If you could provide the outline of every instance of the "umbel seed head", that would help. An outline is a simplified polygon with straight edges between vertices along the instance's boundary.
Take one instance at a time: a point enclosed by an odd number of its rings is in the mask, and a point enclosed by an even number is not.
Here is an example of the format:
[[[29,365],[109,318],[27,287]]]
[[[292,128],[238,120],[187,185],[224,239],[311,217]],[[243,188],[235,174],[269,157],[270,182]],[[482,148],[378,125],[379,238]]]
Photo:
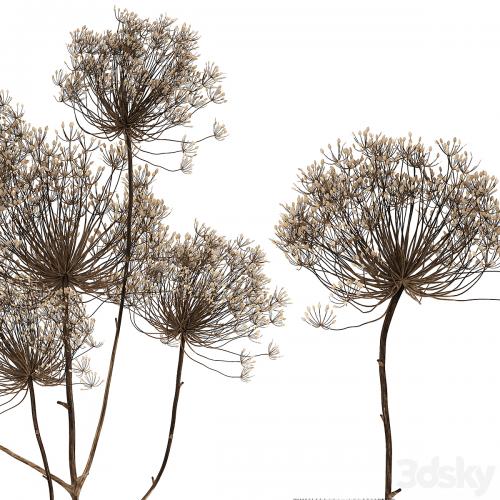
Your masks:
[[[196,224],[193,235],[187,233],[184,238],[174,233],[132,273],[128,285],[127,301],[136,329],[169,345],[176,345],[183,339],[186,356],[197,363],[226,376],[249,380],[254,358],[263,354],[273,360],[279,357],[279,349],[271,342],[266,353],[254,355],[245,349],[239,352],[230,346],[258,340],[260,329],[270,325],[282,326],[284,320],[283,309],[288,300],[284,290],[269,291],[267,287],[269,280],[263,273],[265,258],[261,248],[251,246],[251,242],[242,236],[234,240],[227,240],[205,226]],[[241,376],[226,374],[224,367],[232,363],[242,364]]]
[[[463,294],[473,286],[484,273],[498,267],[500,251],[499,237],[500,215],[498,201],[494,196],[497,180],[483,171],[479,171],[459,141],[436,141],[444,161],[412,136],[395,138],[372,133],[367,129],[354,135],[353,145],[347,147],[338,140],[336,148],[329,146],[320,162],[315,162],[300,172],[297,187],[299,195],[294,203],[287,205],[276,230],[276,243],[294,265],[308,269],[327,287],[335,304],[351,303],[358,306],[372,308],[392,297],[402,287],[416,301],[424,297],[449,298]],[[310,311],[307,317],[320,326],[330,325],[334,318],[329,311]]]

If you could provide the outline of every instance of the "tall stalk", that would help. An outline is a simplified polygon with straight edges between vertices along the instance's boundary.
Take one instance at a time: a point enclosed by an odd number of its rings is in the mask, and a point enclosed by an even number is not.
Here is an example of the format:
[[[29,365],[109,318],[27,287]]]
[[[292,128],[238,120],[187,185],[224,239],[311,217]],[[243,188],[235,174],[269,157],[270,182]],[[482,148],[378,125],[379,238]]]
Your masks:
[[[382,418],[384,426],[386,447],[385,468],[385,500],[391,500],[401,489],[392,492],[392,439],[389,410],[386,370],[386,349],[387,337],[391,321],[398,302],[405,288],[401,286],[396,293],[391,299],[386,311],[380,337],[380,349],[378,362],[379,370],[381,393]]]
[[[71,486],[75,489],[75,493],[71,493],[72,500],[78,500],[78,494],[76,493],[78,478],[76,468],[76,430],[75,413],[73,392],[72,349],[70,335],[68,328],[69,317],[68,300],[66,293],[66,287],[63,286],[64,313],[63,322],[63,334],[65,365],[65,370],[66,408],[68,415],[68,457],[70,474]]]
[[[126,229],[126,241],[124,271],[119,306],[118,315],[115,324],[115,335],[108,370],[100,416],[89,455],[84,471],[80,479],[80,488],[82,487],[90,471],[100,437],[106,413],[111,383],[121,327],[125,302],[126,288],[129,271],[132,242],[132,226],[133,204],[133,170],[132,166],[133,160],[131,139],[128,133],[125,133],[125,141],[127,149],[128,171],[128,205]]]
[[[45,471],[45,475],[48,483],[49,495],[50,500],[54,500],[53,484],[47,457],[44,445],[42,440],[41,435],[39,428],[36,405],[35,392],[32,378],[30,377],[28,380],[28,388],[30,396],[31,406],[32,419],[36,437],[41,454]]]
[[[142,498],[144,500],[148,498],[157,485],[166,467],[172,444],[175,427],[178,403],[182,383],[181,379],[184,355],[185,341],[184,335],[181,335],[181,340],[180,344],[178,361],[176,379],[176,384],[174,397],[172,405],[172,409],[170,426],[166,450],[160,469],[150,488]]]

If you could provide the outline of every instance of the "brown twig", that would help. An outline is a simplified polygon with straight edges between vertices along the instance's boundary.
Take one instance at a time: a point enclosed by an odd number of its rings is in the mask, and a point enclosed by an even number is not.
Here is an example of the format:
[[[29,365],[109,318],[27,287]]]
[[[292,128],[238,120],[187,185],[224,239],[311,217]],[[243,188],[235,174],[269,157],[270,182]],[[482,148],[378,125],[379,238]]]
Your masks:
[[[42,477],[47,477],[45,469],[39,466],[33,462],[23,457],[12,451],[8,448],[0,444],[0,451],[2,451],[13,458],[27,465],[38,472],[44,476]],[[72,488],[70,484],[67,483],[51,472],[51,479],[61,486],[67,491],[70,492]]]
[[[176,421],[178,401],[179,400],[180,390],[183,383],[181,379],[184,355],[185,341],[185,337],[181,336],[176,377],[176,381],[175,392],[172,407],[170,427],[168,437],[166,451],[159,471],[157,475],[153,480],[152,484],[145,495],[141,498],[144,500],[149,497],[152,492],[156,487],[161,478],[167,464],[172,444]]]
[[[121,290],[118,316],[115,322],[115,335],[108,370],[105,388],[100,415],[91,448],[84,471],[81,477],[81,486],[84,483],[90,471],[100,437],[106,413],[112,377],[120,333],[125,303],[126,289],[129,270],[132,242],[132,233],[133,199],[134,194],[133,183],[132,148],[130,137],[126,133],[125,138],[127,150],[128,174],[128,203],[125,256],[125,262]]]

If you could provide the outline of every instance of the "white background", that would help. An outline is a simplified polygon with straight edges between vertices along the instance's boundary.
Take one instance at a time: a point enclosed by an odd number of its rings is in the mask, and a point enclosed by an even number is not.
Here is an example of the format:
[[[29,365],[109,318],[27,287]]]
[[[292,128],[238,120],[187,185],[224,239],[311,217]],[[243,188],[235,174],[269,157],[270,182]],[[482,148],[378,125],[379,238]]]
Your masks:
[[[167,470],[153,497],[175,500],[290,500],[294,498],[379,497],[384,493],[384,436],[380,416],[377,360],[380,323],[340,334],[315,330],[300,319],[306,306],[329,297],[308,271],[295,271],[271,242],[281,203],[294,200],[293,184],[298,170],[321,156],[318,149],[363,127],[399,136],[411,130],[430,144],[438,137],[460,137],[487,171],[500,176],[498,153],[500,105],[500,11],[494,1],[361,1],[253,2],[174,0],[168,2],[131,0],[115,4],[152,18],[164,12],[199,31],[201,60],[214,60],[227,76],[224,85],[229,103],[207,110],[202,121],[208,130],[215,115],[227,124],[231,136],[224,142],[202,143],[192,175],[160,173],[156,188],[173,210],[168,223],[174,230],[188,231],[196,217],[230,238],[242,232],[263,246],[270,261],[267,270],[274,283],[286,287],[293,302],[287,310],[287,325],[263,332],[278,342],[284,356],[276,361],[261,359],[251,384],[228,380],[186,361],[173,448]],[[426,300],[420,306],[405,295],[396,312],[388,339],[388,373],[394,445],[394,488],[407,479],[398,460],[413,460],[422,468],[438,456],[441,465],[454,466],[458,456],[469,466],[498,467],[484,499],[500,498],[499,308],[496,302],[455,304]],[[167,436],[177,351],[138,334],[127,322],[120,343],[108,414],[93,469],[81,496],[82,500],[133,500],[141,497],[160,464]],[[55,127],[71,116],[56,100],[51,75],[64,63],[69,32],[84,24],[96,30],[114,29],[113,1],[3,2],[0,16],[0,88],[8,89],[16,101],[25,105],[27,119],[35,125]],[[41,424],[53,472],[66,478],[66,414],[55,400],[64,398],[63,389],[38,390]],[[39,474],[3,454],[0,458],[0,499],[14,500],[46,499],[46,484]],[[0,443],[40,463],[29,414],[28,401],[0,418]],[[79,470],[86,458],[104,390],[76,392]],[[425,488],[422,484],[405,488],[399,500],[456,500],[477,498],[470,486]],[[97,318],[96,337],[106,343],[95,355],[94,366],[103,377],[112,341],[114,309],[108,309]],[[500,296],[498,277],[485,278],[469,296]],[[337,319],[340,326],[364,319],[342,308]],[[68,498],[57,485],[57,498]]]

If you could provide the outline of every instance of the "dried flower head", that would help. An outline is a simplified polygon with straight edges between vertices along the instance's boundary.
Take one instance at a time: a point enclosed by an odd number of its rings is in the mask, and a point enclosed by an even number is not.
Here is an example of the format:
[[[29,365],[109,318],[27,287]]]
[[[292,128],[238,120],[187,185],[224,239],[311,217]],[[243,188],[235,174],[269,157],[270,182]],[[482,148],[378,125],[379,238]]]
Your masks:
[[[112,199],[117,193],[121,171],[125,162],[123,147],[100,147],[103,163],[109,167],[109,174],[104,174],[104,167],[93,169],[92,154],[99,146],[86,138],[71,126],[62,129],[60,137],[49,145],[46,139],[46,132],[40,129],[33,132],[30,140],[31,144],[29,155],[17,173],[18,182],[10,197],[9,208],[0,214],[0,249],[3,259],[0,270],[5,279],[18,284],[29,282],[31,286],[53,290],[64,287],[68,287],[94,296],[102,293],[121,280],[121,270],[124,259],[124,243],[126,228],[123,201]],[[150,195],[149,187],[151,175],[139,174],[136,181],[138,193],[135,203],[137,214],[133,227],[133,242],[143,246],[148,225],[156,214],[167,209]]]
[[[500,222],[499,202],[494,196],[497,180],[483,171],[478,172],[469,155],[458,140],[437,142],[440,153],[436,154],[412,137],[391,138],[380,134],[374,135],[368,129],[355,135],[353,145],[348,147],[338,142],[336,147],[329,146],[320,163],[316,162],[300,173],[297,190],[300,194],[296,202],[285,206],[285,211],[276,229],[277,245],[294,265],[307,268],[330,290],[333,303],[372,308],[392,297],[401,286],[416,301],[426,296],[443,299],[458,296],[470,289],[484,273],[498,266]],[[332,318],[317,311],[308,316],[313,324],[331,323]]]
[[[219,366],[225,363],[238,363],[242,365],[241,379],[248,380],[255,355],[251,355],[246,349],[238,353],[226,347],[230,343],[255,336],[256,331],[271,324],[281,326],[283,322],[283,308],[287,301],[285,292],[279,289],[272,293],[266,288],[269,280],[263,273],[265,257],[260,247],[251,247],[251,242],[241,236],[233,241],[227,241],[206,226],[196,224],[193,236],[188,234],[183,238],[174,233],[166,242],[160,253],[154,256],[132,275],[129,281],[128,301],[134,323],[139,330],[170,345],[178,344],[182,339],[185,343],[185,355],[198,363],[228,376]],[[270,344],[266,356],[276,358],[279,352],[274,344]],[[147,323],[148,327],[138,324],[141,319]]]
[[[336,316],[332,307],[328,304],[325,306],[323,306],[319,303],[315,306],[308,306],[304,315],[303,319],[309,324],[317,328],[329,329],[335,324],[336,320]]]
[[[84,27],[73,32],[69,46],[70,60],[68,72],[58,71],[53,79],[60,89],[60,100],[73,109],[77,120],[81,117],[93,128],[89,132],[98,137],[111,140],[117,137],[128,137],[134,146],[134,154],[149,153],[139,147],[138,143],[156,140],[164,133],[175,127],[188,125],[193,115],[211,103],[224,103],[224,94],[220,86],[222,75],[217,66],[208,63],[202,71],[197,66],[198,35],[186,25],[177,26],[173,19],[163,16],[155,20],[141,19],[135,14],[126,10],[114,10],[118,25],[116,30],[97,33]],[[191,160],[195,153],[194,142],[184,139],[168,140],[178,145],[177,152],[184,154],[180,169],[189,173],[191,166]],[[225,134],[224,126],[215,121],[212,137],[221,140]]]

